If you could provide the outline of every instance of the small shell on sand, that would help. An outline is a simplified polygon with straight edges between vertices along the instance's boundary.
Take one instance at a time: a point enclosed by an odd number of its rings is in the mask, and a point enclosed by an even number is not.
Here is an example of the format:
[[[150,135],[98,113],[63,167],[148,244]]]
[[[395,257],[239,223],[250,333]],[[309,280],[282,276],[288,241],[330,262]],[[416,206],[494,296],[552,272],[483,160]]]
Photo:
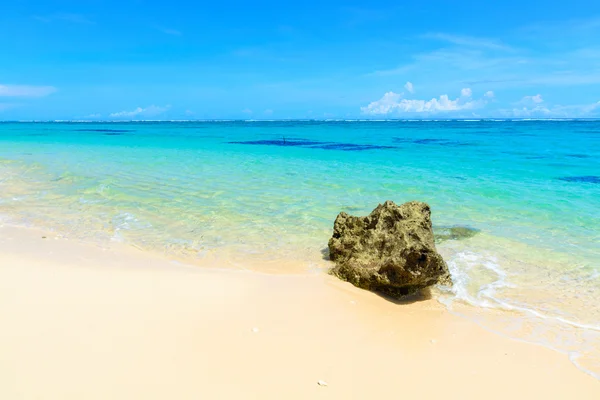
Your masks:
[[[320,386],[328,386],[327,382],[323,381],[324,380],[320,380],[316,383]]]

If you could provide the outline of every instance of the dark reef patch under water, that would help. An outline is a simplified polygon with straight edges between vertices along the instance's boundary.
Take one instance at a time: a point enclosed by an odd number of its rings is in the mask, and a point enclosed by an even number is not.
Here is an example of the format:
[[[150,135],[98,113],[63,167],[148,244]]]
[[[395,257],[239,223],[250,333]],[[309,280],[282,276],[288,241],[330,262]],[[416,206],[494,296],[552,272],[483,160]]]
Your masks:
[[[135,130],[117,129],[78,129],[77,132],[95,132],[104,133],[108,135],[114,135],[131,132],[135,132]]]
[[[280,140],[262,140],[246,141],[242,141],[228,142],[231,144],[257,145],[276,146],[286,147],[303,146],[307,146],[322,145],[322,142],[313,141],[298,139],[282,139]]]
[[[318,148],[328,150],[356,151],[370,150],[389,149],[397,148],[394,146],[388,146],[374,145],[364,144],[340,143],[332,143],[328,144],[313,146],[310,147],[314,148]]]
[[[600,184],[600,176],[572,176],[568,177],[563,177],[557,178],[560,180],[571,182],[587,183]]]
[[[584,154],[567,154],[564,156],[568,157],[575,158],[591,158],[591,156]]]
[[[410,138],[393,137],[392,140],[397,143],[409,143],[423,145],[427,145],[450,146],[452,147],[457,146],[471,146],[476,144],[469,142],[452,140],[435,138],[414,139]]]
[[[289,139],[282,138],[278,140],[265,140],[243,141],[228,142],[231,144],[258,145],[288,147],[302,147],[307,148],[329,150],[352,151],[377,150],[386,149],[391,149],[398,148],[395,146],[389,146],[365,144],[346,143],[336,142],[323,142],[297,138]]]

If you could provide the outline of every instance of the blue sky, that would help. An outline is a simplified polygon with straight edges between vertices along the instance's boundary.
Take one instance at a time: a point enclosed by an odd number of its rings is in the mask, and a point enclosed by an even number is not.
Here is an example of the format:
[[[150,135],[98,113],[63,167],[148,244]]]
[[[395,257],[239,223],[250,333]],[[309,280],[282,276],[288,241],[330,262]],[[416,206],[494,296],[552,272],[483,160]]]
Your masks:
[[[6,0],[0,6],[0,120],[57,119],[125,120],[147,119],[420,118],[522,117],[528,118],[600,117],[600,1],[479,1],[375,2],[300,1],[204,2],[120,0],[54,1]]]

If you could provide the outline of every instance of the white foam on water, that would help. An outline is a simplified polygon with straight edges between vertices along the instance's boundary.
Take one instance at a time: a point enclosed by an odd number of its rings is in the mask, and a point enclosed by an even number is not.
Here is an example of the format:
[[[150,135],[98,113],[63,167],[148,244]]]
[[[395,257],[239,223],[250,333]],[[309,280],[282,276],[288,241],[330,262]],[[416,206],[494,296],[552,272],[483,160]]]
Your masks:
[[[473,307],[494,310],[514,312],[523,317],[523,322],[532,323],[542,331],[546,328],[552,329],[553,324],[558,324],[560,335],[567,333],[576,342],[580,343],[581,350],[590,345],[585,339],[577,341],[575,332],[583,330],[594,336],[600,331],[600,326],[582,323],[556,315],[550,315],[532,307],[521,305],[502,296],[502,289],[519,287],[510,281],[510,275],[506,270],[502,269],[496,257],[477,253],[470,251],[462,251],[453,255],[449,261],[448,266],[454,283],[452,287],[444,286],[440,287],[443,294],[437,299],[452,312],[475,322],[479,325],[493,332],[530,343],[539,344],[568,355],[570,361],[580,370],[600,380],[600,371],[594,371],[581,365],[578,360],[585,356],[581,352],[563,348],[566,344],[560,341],[550,342],[541,335],[531,340],[509,334],[493,328],[481,320],[481,313],[477,314],[480,319],[458,311],[454,307],[455,303],[461,303]],[[592,348],[597,345],[592,338]]]
[[[477,307],[492,308],[496,308],[503,302],[494,296],[500,288],[515,287],[508,280],[508,276],[506,272],[500,268],[495,257],[484,257],[472,252],[465,251],[456,254],[454,258],[448,262],[449,269],[454,283],[453,287],[445,288],[445,291],[451,293],[454,300],[458,300]],[[473,270],[479,267],[481,267],[495,275],[490,281],[480,286],[474,295],[469,289],[472,281]]]
[[[576,352],[571,352],[569,353],[568,354],[569,360],[580,370],[593,377],[598,380],[600,380],[600,373],[597,373],[589,369],[582,366],[578,361],[582,356],[580,353]]]
[[[561,317],[557,316],[551,316],[534,309],[517,305],[498,297],[496,292],[503,288],[511,288],[518,287],[508,281],[508,274],[499,265],[496,258],[491,256],[484,256],[471,252],[461,252],[456,254],[454,258],[448,262],[449,269],[454,283],[453,287],[449,288],[443,288],[444,292],[449,292],[453,294],[451,301],[458,300],[473,306],[485,308],[499,309],[509,311],[517,311],[529,314],[538,318],[548,320],[552,320],[573,326],[579,328],[588,329],[600,332],[600,326],[588,324],[584,324]],[[496,274],[497,279],[493,281],[480,286],[475,296],[469,292],[469,284],[472,279],[469,273],[479,266]],[[600,272],[594,274],[600,277]]]
[[[114,231],[113,237],[112,239],[120,242],[125,241],[120,231],[130,231],[146,229],[152,227],[151,223],[141,221],[134,215],[128,212],[121,212],[112,218],[111,221]]]

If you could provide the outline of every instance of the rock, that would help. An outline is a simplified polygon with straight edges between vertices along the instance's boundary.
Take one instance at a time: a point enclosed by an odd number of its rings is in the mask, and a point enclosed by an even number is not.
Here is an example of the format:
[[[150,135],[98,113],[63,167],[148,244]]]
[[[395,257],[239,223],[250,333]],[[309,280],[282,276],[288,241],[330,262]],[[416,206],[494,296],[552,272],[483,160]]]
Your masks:
[[[465,226],[453,226],[451,227],[442,227],[434,228],[435,243],[440,243],[447,240],[458,240],[467,239],[473,237],[480,231],[477,229]]]
[[[351,216],[342,211],[335,220],[333,235],[329,242],[330,259],[336,264],[331,273],[363,289],[382,292],[397,297],[413,294],[424,288],[439,283],[450,284],[450,275],[446,264],[436,250],[430,217],[430,207],[425,203],[413,201],[399,206],[391,201],[381,204],[366,217]]]

